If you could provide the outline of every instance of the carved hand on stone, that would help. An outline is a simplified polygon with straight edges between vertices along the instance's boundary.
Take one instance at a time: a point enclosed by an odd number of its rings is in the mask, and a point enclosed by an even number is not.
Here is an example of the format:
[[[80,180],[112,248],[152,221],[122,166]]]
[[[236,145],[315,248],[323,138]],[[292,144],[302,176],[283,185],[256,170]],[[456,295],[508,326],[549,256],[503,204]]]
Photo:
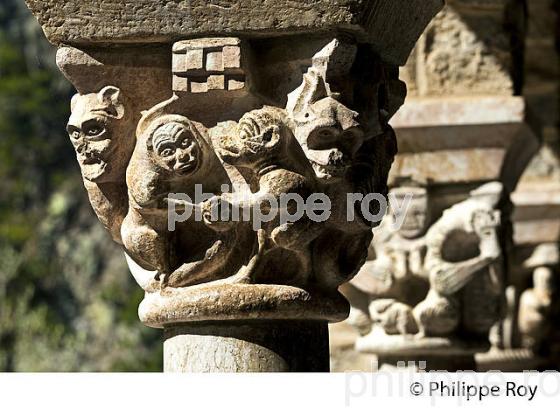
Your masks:
[[[480,247],[480,256],[490,262],[495,261],[501,254],[501,252],[498,235],[499,221],[500,216],[498,212],[483,212],[475,212],[473,219],[473,228],[480,239],[479,249]]]
[[[225,232],[234,228],[238,222],[232,217],[234,214],[234,207],[239,205],[240,218],[243,214],[242,208],[243,204],[234,204],[231,194],[224,193],[219,196],[216,196],[204,202],[201,207],[202,211],[202,216],[206,225],[210,228],[218,232]],[[225,208],[227,213],[225,214],[230,216],[225,220],[222,220],[221,216]]]

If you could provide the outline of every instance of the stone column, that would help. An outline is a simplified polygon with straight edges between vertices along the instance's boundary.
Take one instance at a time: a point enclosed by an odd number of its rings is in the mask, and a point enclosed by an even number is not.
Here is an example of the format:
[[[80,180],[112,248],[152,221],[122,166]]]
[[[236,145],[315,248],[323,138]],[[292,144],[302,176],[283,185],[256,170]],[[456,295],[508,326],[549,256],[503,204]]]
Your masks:
[[[559,249],[560,245],[560,108],[560,87],[558,80],[560,73],[560,2],[553,0],[537,0],[527,2],[529,13],[525,69],[525,85],[523,91],[535,127],[542,141],[541,148],[524,173],[512,198],[514,206],[513,216],[515,253],[512,261],[511,292],[513,325],[519,325],[515,332],[512,347],[528,349],[527,356],[531,353],[535,362],[543,369],[558,368],[560,361],[560,330],[556,324],[560,319],[560,305],[557,297],[560,269]]]
[[[355,275],[365,260],[378,205],[347,207],[348,193],[386,195],[388,173],[396,151],[396,140],[389,121],[404,101],[406,89],[398,73],[423,29],[442,6],[442,0],[340,0],[298,1],[240,0],[167,2],[140,0],[133,3],[111,0],[92,2],[81,0],[26,1],[52,43],[59,46],[58,66],[77,89],[67,130],[74,145],[92,206],[113,239],[124,247],[132,274],[147,294],[138,311],[145,325],[164,329],[165,371],[325,371],[329,369],[327,323],[345,319],[350,307],[336,289]],[[297,197],[307,202],[306,213],[299,214]]]
[[[354,307],[350,320],[361,334],[355,344],[358,351],[378,355],[381,361],[426,360],[429,368],[453,370],[475,368],[475,353],[487,351],[490,347],[503,348],[511,339],[511,331],[502,320],[507,311],[505,289],[510,279],[510,260],[512,253],[511,195],[527,165],[539,148],[539,140],[531,128],[526,101],[519,95],[523,82],[523,51],[526,13],[522,1],[479,1],[449,0],[421,37],[401,74],[409,86],[409,99],[390,122],[397,132],[399,151],[389,177],[389,183],[400,204],[408,192],[416,196],[399,230],[390,229],[391,221],[400,217],[394,209],[374,238],[367,264],[344,292],[350,296]]]

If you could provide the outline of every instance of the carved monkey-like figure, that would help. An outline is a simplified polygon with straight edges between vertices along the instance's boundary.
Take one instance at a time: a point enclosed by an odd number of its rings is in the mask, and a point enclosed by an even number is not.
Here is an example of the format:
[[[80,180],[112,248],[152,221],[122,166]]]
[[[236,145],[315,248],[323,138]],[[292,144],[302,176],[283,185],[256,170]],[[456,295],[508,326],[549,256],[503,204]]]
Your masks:
[[[463,331],[474,334],[486,336],[491,327],[499,320],[500,310],[500,293],[502,277],[501,268],[498,262],[501,255],[501,249],[499,240],[500,214],[496,209],[502,193],[502,186],[498,183],[489,183],[472,192],[470,198],[445,211],[440,220],[429,229],[426,239],[427,249],[425,268],[429,273],[430,291],[424,300],[413,309],[420,331],[419,336],[449,336],[461,325]],[[485,306],[485,309],[474,309],[478,306]]]
[[[265,107],[245,114],[238,123],[235,135],[226,135],[217,142],[217,152],[224,162],[244,170],[257,190],[247,198],[237,199],[235,195],[224,194],[219,198],[220,205],[238,209],[250,209],[253,216],[253,207],[260,207],[259,215],[268,215],[271,210],[270,200],[278,201],[283,194],[298,194],[305,200],[318,189],[316,184],[313,170],[289,127],[284,110],[272,107]],[[321,224],[314,223],[305,216],[296,222],[280,224],[279,216],[262,225],[266,236],[266,246],[269,251],[280,248],[295,253],[300,263],[298,269],[301,276],[295,280],[301,285],[306,285],[311,271],[311,254],[309,245],[318,235],[322,228]],[[217,229],[224,229],[222,221],[214,222],[207,217],[208,225]],[[286,210],[280,209],[279,212],[295,213],[295,201],[290,201]],[[255,267],[254,272],[242,274],[239,280],[252,281],[252,275],[259,269]],[[211,202],[208,202],[206,216],[210,214],[209,209]]]
[[[100,220],[116,242],[121,243],[120,231],[122,222],[128,210],[127,190],[125,180],[126,169],[135,146],[133,115],[130,105],[117,87],[107,86],[98,92],[83,95],[77,94],[72,98],[71,107],[72,112],[67,127],[67,131],[77,154],[77,158],[92,207]]]
[[[203,148],[205,142],[196,126],[186,118],[178,115],[168,115],[157,119],[139,136],[137,146],[127,172],[127,180],[129,191],[130,210],[123,223],[122,232],[123,242],[127,250],[140,266],[149,270],[157,271],[157,277],[167,281],[177,261],[177,257],[174,245],[176,233],[168,231],[168,213],[166,199],[169,193],[183,193],[210,172],[205,164]]]

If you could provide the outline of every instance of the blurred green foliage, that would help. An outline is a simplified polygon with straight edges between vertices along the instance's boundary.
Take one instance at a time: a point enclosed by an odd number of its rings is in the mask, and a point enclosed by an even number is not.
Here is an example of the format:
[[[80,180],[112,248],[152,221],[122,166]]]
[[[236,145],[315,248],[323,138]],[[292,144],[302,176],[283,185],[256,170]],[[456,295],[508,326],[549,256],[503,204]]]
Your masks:
[[[143,295],[128,273],[121,249],[114,244],[98,222],[89,206],[73,151],[64,130],[69,113],[69,103],[73,90],[54,65],[54,48],[46,42],[38,24],[27,10],[22,0],[1,0],[0,5],[0,371],[160,371],[162,367],[162,346],[160,332],[142,326],[137,317],[137,307]]]

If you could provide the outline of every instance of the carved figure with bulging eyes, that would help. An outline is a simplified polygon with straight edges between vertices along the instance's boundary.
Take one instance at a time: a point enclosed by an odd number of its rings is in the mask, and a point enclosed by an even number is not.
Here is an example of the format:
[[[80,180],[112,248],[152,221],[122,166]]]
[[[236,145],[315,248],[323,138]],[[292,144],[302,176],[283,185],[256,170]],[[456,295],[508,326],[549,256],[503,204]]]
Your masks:
[[[67,132],[76,151],[78,161],[84,178],[89,181],[99,183],[123,181],[126,168],[134,147],[135,141],[130,135],[130,126],[129,121],[125,121],[125,109],[122,95],[118,87],[108,86],[97,93],[86,94],[82,95],[78,94],[73,97],[71,105],[72,111],[67,127]]]
[[[135,146],[134,125],[134,109],[119,89],[114,86],[106,86],[97,93],[77,94],[72,98],[71,108],[72,112],[67,127],[67,131],[74,146],[86,189],[93,208],[97,216],[116,242],[121,243],[120,229],[122,222],[128,211],[127,189],[125,179],[126,169]]]
[[[170,172],[175,173],[179,176],[184,176],[196,171],[199,163],[200,148],[191,132],[182,124],[175,122],[171,122],[159,128],[155,133],[150,143],[150,147],[154,154],[155,161],[161,168],[166,169]]]

